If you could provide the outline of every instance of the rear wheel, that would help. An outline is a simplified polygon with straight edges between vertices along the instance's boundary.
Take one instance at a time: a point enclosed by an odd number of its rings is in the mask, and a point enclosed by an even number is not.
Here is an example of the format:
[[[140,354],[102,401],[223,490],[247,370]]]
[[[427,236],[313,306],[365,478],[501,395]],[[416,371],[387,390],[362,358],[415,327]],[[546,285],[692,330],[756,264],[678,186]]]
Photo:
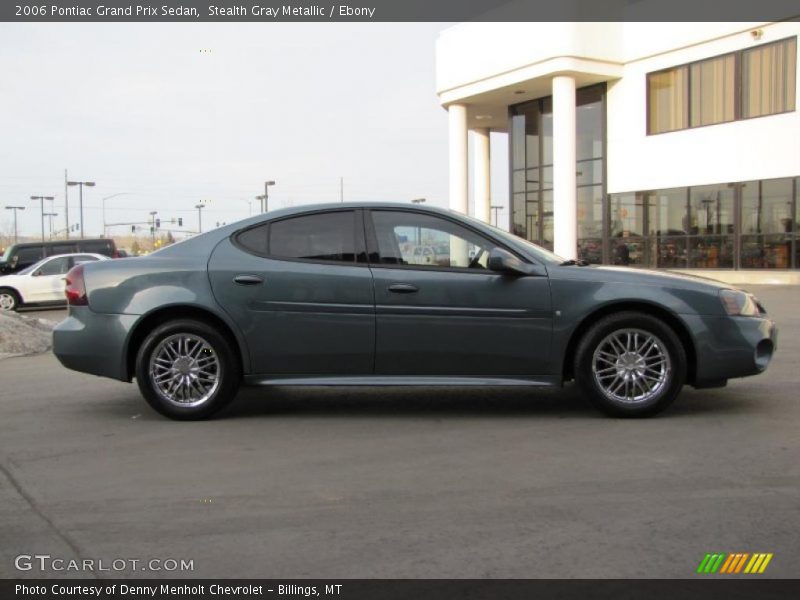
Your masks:
[[[650,315],[636,312],[621,312],[604,317],[589,329],[578,346],[576,358],[576,380],[595,406],[607,414],[620,417],[642,417],[654,415],[670,405],[680,392],[686,377],[686,354],[680,340],[672,329],[662,321]]]
[[[229,404],[237,393],[240,377],[240,368],[234,351],[226,337],[213,327],[199,321],[184,319],[167,322],[157,327],[146,337],[139,350],[136,361],[136,377],[141,393],[150,405],[160,413],[173,419],[190,420],[207,418]]]
[[[18,309],[20,304],[19,296],[16,291],[10,288],[0,288],[0,311],[14,311]]]

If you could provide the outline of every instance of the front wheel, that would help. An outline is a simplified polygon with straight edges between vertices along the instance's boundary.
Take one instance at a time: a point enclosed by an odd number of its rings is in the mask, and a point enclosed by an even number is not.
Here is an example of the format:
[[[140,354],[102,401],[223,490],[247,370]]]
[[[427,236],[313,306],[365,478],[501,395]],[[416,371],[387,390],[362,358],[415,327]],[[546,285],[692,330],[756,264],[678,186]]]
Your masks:
[[[0,288],[0,312],[6,311],[9,312],[17,310],[20,304],[20,300],[18,295],[13,289],[7,288]]]
[[[230,403],[236,395],[240,378],[240,368],[234,351],[226,337],[213,327],[199,321],[183,319],[164,323],[157,327],[146,337],[139,350],[136,361],[136,377],[139,388],[146,401],[159,413],[177,420],[195,420],[209,417]]]
[[[641,417],[650,416],[666,408],[678,396],[686,377],[686,353],[680,340],[672,329],[658,318],[639,312],[621,312],[604,317],[589,329],[578,346],[576,357],[576,380],[595,406],[607,414],[619,417]]]

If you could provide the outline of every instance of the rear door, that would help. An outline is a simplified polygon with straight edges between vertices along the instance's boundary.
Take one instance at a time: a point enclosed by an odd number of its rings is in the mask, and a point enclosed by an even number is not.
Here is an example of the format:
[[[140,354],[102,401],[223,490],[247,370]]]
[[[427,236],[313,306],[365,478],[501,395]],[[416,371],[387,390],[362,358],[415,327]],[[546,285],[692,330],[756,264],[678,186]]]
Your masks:
[[[489,252],[499,244],[454,220],[414,210],[369,210],[367,237],[375,286],[376,310],[376,375],[408,375],[534,377],[550,373],[549,357],[552,331],[552,315],[549,282],[543,271],[541,276],[514,276],[493,272],[486,268]],[[436,248],[429,262],[417,262],[420,248]]]
[[[375,321],[372,277],[366,259],[362,213],[355,210],[330,210],[297,215],[267,222],[240,232],[219,244],[212,254],[209,264],[209,276],[216,299],[236,322],[246,338],[250,352],[252,373],[276,376],[327,375],[368,375],[372,373],[375,341]]]

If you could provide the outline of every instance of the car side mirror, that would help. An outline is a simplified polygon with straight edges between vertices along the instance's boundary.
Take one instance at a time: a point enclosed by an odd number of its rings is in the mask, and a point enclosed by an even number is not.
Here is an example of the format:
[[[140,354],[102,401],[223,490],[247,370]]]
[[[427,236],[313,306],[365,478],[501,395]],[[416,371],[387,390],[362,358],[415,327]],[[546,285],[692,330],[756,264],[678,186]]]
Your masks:
[[[538,274],[535,266],[524,262],[514,255],[502,248],[496,247],[490,251],[487,266],[489,270],[504,274],[521,276]]]
[[[40,269],[32,273],[32,276],[37,277],[42,275],[42,270]]]

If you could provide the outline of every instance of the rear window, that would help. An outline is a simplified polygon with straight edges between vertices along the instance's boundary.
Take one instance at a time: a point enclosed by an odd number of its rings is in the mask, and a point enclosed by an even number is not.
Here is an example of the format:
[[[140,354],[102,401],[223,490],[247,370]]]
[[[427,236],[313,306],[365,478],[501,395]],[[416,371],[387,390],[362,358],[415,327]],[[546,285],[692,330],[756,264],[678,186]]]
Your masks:
[[[270,225],[268,241],[269,254],[276,257],[347,262],[356,262],[355,212],[351,211],[343,211],[306,215],[289,218],[274,222]]]

